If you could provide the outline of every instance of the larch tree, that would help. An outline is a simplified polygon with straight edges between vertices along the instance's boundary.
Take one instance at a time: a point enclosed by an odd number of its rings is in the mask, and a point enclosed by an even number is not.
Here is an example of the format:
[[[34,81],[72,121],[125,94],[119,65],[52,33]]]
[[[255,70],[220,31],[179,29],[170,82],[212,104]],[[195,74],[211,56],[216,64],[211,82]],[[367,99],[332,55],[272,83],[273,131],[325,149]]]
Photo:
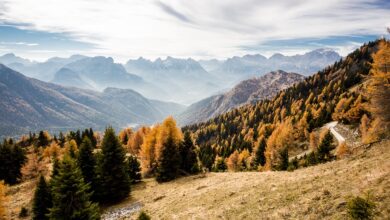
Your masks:
[[[293,145],[293,128],[291,122],[291,120],[286,120],[286,121],[278,125],[275,129],[270,136],[267,141],[266,154],[265,152],[266,158],[266,164],[265,166],[267,170],[270,170],[277,167],[279,163],[280,158],[277,153],[284,148],[287,148]]]
[[[390,129],[388,127],[390,124],[390,42],[386,40],[381,40],[378,51],[373,55],[373,61],[371,70],[370,74],[370,80],[368,86],[368,94],[371,102],[370,109],[374,114],[376,118],[380,119],[384,126],[383,131],[388,133]]]
[[[156,169],[157,164],[156,157],[156,151],[157,141],[158,135],[160,131],[160,125],[158,124],[152,128],[150,132],[149,132],[145,135],[143,143],[140,150],[139,155],[141,162],[141,167],[142,175],[145,177],[153,175]]]
[[[6,186],[4,182],[5,181],[0,181],[0,219],[7,219],[8,217],[8,211],[7,213],[8,208],[7,205],[8,199],[6,195]]]
[[[241,168],[239,158],[239,153],[237,150],[235,151],[228,157],[227,162],[227,166],[229,171],[239,171]]]

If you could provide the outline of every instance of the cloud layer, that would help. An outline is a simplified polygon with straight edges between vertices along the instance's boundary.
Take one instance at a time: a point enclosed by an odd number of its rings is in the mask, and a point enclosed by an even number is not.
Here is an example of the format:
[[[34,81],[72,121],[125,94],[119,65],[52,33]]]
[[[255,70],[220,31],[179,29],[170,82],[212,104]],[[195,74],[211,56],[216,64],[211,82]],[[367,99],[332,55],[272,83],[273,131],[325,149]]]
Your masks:
[[[162,1],[146,0],[6,0],[0,0],[0,23],[12,23],[22,29],[58,33],[78,41],[85,42],[97,46],[88,53],[109,55],[122,59],[141,56],[152,58],[160,56],[196,57],[200,58],[215,57],[219,58],[243,54],[255,51],[253,45],[262,45],[275,40],[290,40],[293,45],[295,39],[321,39],[338,36],[352,36],[373,35],[379,36],[386,33],[386,26],[390,26],[390,4],[382,0],[275,0],[271,1],[253,0],[202,0],[192,1],[170,0]],[[340,48],[340,52],[354,45],[354,41],[331,45]],[[272,50],[278,51],[278,44],[265,50],[258,47],[256,52],[266,53]]]

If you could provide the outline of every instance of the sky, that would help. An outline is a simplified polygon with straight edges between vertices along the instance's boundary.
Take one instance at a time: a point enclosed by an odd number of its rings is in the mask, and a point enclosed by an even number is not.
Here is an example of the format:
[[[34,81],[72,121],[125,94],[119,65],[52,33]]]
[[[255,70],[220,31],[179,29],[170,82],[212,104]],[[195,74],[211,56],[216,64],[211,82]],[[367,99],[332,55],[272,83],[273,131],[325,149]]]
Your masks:
[[[81,0],[0,0],[0,55],[11,52],[23,57],[40,61],[55,56],[65,57],[75,54],[112,56],[116,61],[124,62],[128,59],[142,57],[152,59],[169,56],[185,58],[190,57],[197,59],[224,58],[258,53],[268,56],[278,52],[287,55],[299,54],[318,48],[331,48],[343,55],[346,55],[363,43],[386,35],[386,27],[390,27],[390,1],[386,0],[228,0]]]

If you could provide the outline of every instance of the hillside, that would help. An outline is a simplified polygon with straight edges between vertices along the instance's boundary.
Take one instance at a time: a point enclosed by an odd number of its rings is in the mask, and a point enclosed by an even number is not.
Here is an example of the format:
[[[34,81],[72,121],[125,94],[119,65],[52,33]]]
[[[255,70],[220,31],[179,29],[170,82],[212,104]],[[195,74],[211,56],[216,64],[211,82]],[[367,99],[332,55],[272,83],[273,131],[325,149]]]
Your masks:
[[[91,127],[99,128],[103,128],[109,124],[119,128],[132,124],[147,124],[156,122],[170,114],[166,110],[171,110],[174,112],[180,111],[182,106],[172,103],[164,103],[166,111],[158,109],[163,104],[151,101],[134,91],[129,89],[122,89],[108,88],[101,92],[61,86],[26,77],[19,73],[10,69],[3,65],[0,65],[0,94],[3,98],[0,102],[0,134],[3,136],[9,135],[13,136],[15,133],[26,133],[30,130],[47,129],[61,129]]]
[[[266,74],[260,77],[254,77],[250,79],[242,81],[229,91],[223,94],[214,96],[204,99],[189,106],[184,112],[177,116],[179,124],[186,125],[205,121],[213,117],[215,117],[232,109],[240,106],[246,104],[254,103],[261,100],[273,98],[278,92],[287,88],[303,80],[304,76],[294,73],[288,73],[281,70],[277,70]]]
[[[362,93],[362,84],[368,76],[373,54],[377,51],[380,40],[364,45],[350,54],[344,59],[324,69],[289,88],[279,92],[273,99],[260,101],[253,105],[248,105],[235,109],[202,123],[187,126],[183,129],[192,132],[201,151],[211,146],[213,155],[211,157],[220,156],[226,158],[236,151],[241,152],[245,150],[251,152],[255,150],[260,139],[266,139],[268,150],[267,155],[275,160],[277,152],[281,149],[286,148],[290,151],[307,149],[309,136],[313,129],[333,120],[340,120],[347,123],[355,124],[359,123],[362,116],[368,112],[362,107],[367,99]]]
[[[363,196],[369,191],[377,207],[377,219],[385,219],[390,216],[390,153],[388,149],[390,141],[388,140],[371,146],[361,145],[355,148],[355,154],[349,158],[289,172],[245,172],[209,173],[205,175],[181,178],[175,181],[163,184],[157,184],[154,180],[148,179],[133,188],[131,198],[119,204],[104,211],[103,219],[134,219],[140,209],[144,210],[155,219],[288,219],[346,219],[346,202],[352,196]]]

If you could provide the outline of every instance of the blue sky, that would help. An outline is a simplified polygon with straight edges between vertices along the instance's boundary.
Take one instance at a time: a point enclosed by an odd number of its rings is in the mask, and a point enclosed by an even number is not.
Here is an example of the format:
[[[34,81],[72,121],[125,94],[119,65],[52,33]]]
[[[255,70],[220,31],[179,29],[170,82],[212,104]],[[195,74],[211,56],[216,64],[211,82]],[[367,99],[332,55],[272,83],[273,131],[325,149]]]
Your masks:
[[[305,52],[318,48],[331,48],[344,55],[353,50],[363,43],[386,35],[386,27],[390,25],[390,0],[282,0],[267,1],[259,0],[202,0],[192,1],[170,0],[44,0],[0,0],[0,54],[11,52],[30,59],[43,60],[53,56],[69,56],[73,54],[98,55],[111,56],[122,62],[130,58],[142,57],[153,58],[169,56],[203,58],[225,58],[229,56],[259,53],[269,56],[277,52],[290,55]]]

